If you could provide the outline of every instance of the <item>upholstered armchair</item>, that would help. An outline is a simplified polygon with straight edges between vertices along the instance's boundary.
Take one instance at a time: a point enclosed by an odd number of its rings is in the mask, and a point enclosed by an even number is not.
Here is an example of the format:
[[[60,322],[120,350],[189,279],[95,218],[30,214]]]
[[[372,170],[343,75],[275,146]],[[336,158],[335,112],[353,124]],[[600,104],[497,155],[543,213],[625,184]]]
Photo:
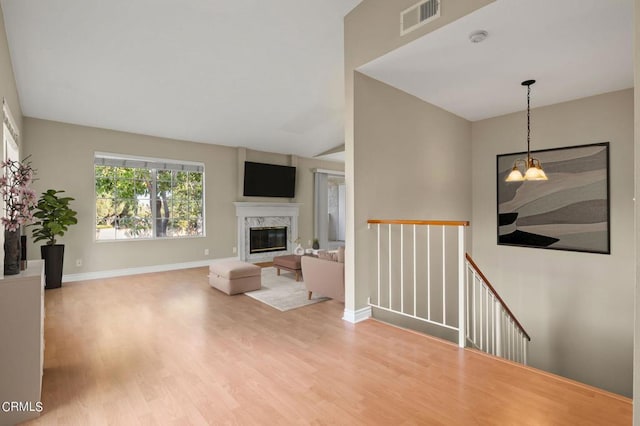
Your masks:
[[[313,294],[332,298],[339,301],[344,302],[345,287],[344,280],[344,263],[310,256],[302,256],[301,261],[302,273],[304,282],[308,291],[308,296],[310,300]]]

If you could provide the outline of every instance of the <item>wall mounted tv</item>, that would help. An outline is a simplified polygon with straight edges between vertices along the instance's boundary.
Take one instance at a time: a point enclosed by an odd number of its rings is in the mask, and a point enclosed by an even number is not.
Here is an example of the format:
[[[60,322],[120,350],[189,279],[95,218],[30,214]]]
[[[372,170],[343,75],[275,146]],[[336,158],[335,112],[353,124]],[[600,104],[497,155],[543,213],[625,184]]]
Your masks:
[[[296,168],[294,167],[252,162],[246,161],[244,168],[244,187],[243,196],[273,197],[294,198],[295,192]]]

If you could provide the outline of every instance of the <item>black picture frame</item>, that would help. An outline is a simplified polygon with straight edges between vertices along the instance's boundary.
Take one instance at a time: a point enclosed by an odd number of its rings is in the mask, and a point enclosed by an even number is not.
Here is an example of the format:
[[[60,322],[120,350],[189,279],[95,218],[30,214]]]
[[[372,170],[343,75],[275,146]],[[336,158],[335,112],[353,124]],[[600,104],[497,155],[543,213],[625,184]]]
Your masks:
[[[548,178],[546,181],[505,182],[506,177],[512,169],[515,159],[526,159],[526,152],[496,155],[497,197],[496,214],[497,244],[502,245],[604,254],[611,254],[610,233],[610,204],[609,141],[591,144],[532,151],[531,156],[539,159]]]

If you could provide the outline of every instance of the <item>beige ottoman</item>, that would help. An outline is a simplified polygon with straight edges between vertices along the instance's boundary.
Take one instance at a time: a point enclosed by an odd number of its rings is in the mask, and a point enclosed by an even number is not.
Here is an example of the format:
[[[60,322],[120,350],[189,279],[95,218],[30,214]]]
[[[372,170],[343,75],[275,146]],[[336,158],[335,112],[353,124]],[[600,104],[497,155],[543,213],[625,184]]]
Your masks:
[[[301,266],[301,260],[302,256],[298,255],[285,255],[281,256],[273,257],[273,264],[277,271],[277,275],[280,276],[280,270],[283,269],[295,273],[295,280],[299,281],[301,274],[302,269]]]
[[[209,282],[211,286],[229,295],[247,292],[261,289],[261,269],[259,266],[240,261],[221,261],[212,263],[210,267]]]

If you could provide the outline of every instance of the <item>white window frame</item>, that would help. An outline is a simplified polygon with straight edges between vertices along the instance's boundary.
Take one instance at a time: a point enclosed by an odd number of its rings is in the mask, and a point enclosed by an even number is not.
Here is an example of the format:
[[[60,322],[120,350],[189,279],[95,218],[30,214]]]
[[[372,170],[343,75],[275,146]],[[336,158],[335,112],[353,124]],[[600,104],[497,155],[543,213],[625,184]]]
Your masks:
[[[328,203],[328,180],[329,176],[337,176],[344,177],[346,172],[332,170],[320,169],[312,169],[314,176],[314,238],[318,238],[321,249],[334,249],[343,244],[334,241],[330,243],[328,238],[329,234],[329,219],[327,207]]]
[[[205,166],[203,162],[198,162],[129,155],[96,151],[94,154],[93,183],[94,181],[94,201],[93,205],[94,211],[93,215],[94,225],[94,242],[101,243],[107,243],[137,241],[168,240],[177,240],[193,238],[206,238],[206,183]],[[96,210],[98,195],[96,191],[96,185],[95,166],[98,165],[98,159],[105,159],[125,162],[129,161],[135,164],[143,162],[149,164],[142,168],[152,171],[154,185],[154,190],[150,191],[150,204],[152,219],[152,236],[141,238],[126,238],[98,239]],[[182,170],[189,171],[200,171],[202,174],[202,235],[174,236],[166,236],[160,237],[156,236],[157,230],[157,207],[156,203],[157,197],[157,183],[156,179],[158,170],[180,170],[172,166],[184,166]],[[153,167],[153,165],[158,165],[161,167]]]

